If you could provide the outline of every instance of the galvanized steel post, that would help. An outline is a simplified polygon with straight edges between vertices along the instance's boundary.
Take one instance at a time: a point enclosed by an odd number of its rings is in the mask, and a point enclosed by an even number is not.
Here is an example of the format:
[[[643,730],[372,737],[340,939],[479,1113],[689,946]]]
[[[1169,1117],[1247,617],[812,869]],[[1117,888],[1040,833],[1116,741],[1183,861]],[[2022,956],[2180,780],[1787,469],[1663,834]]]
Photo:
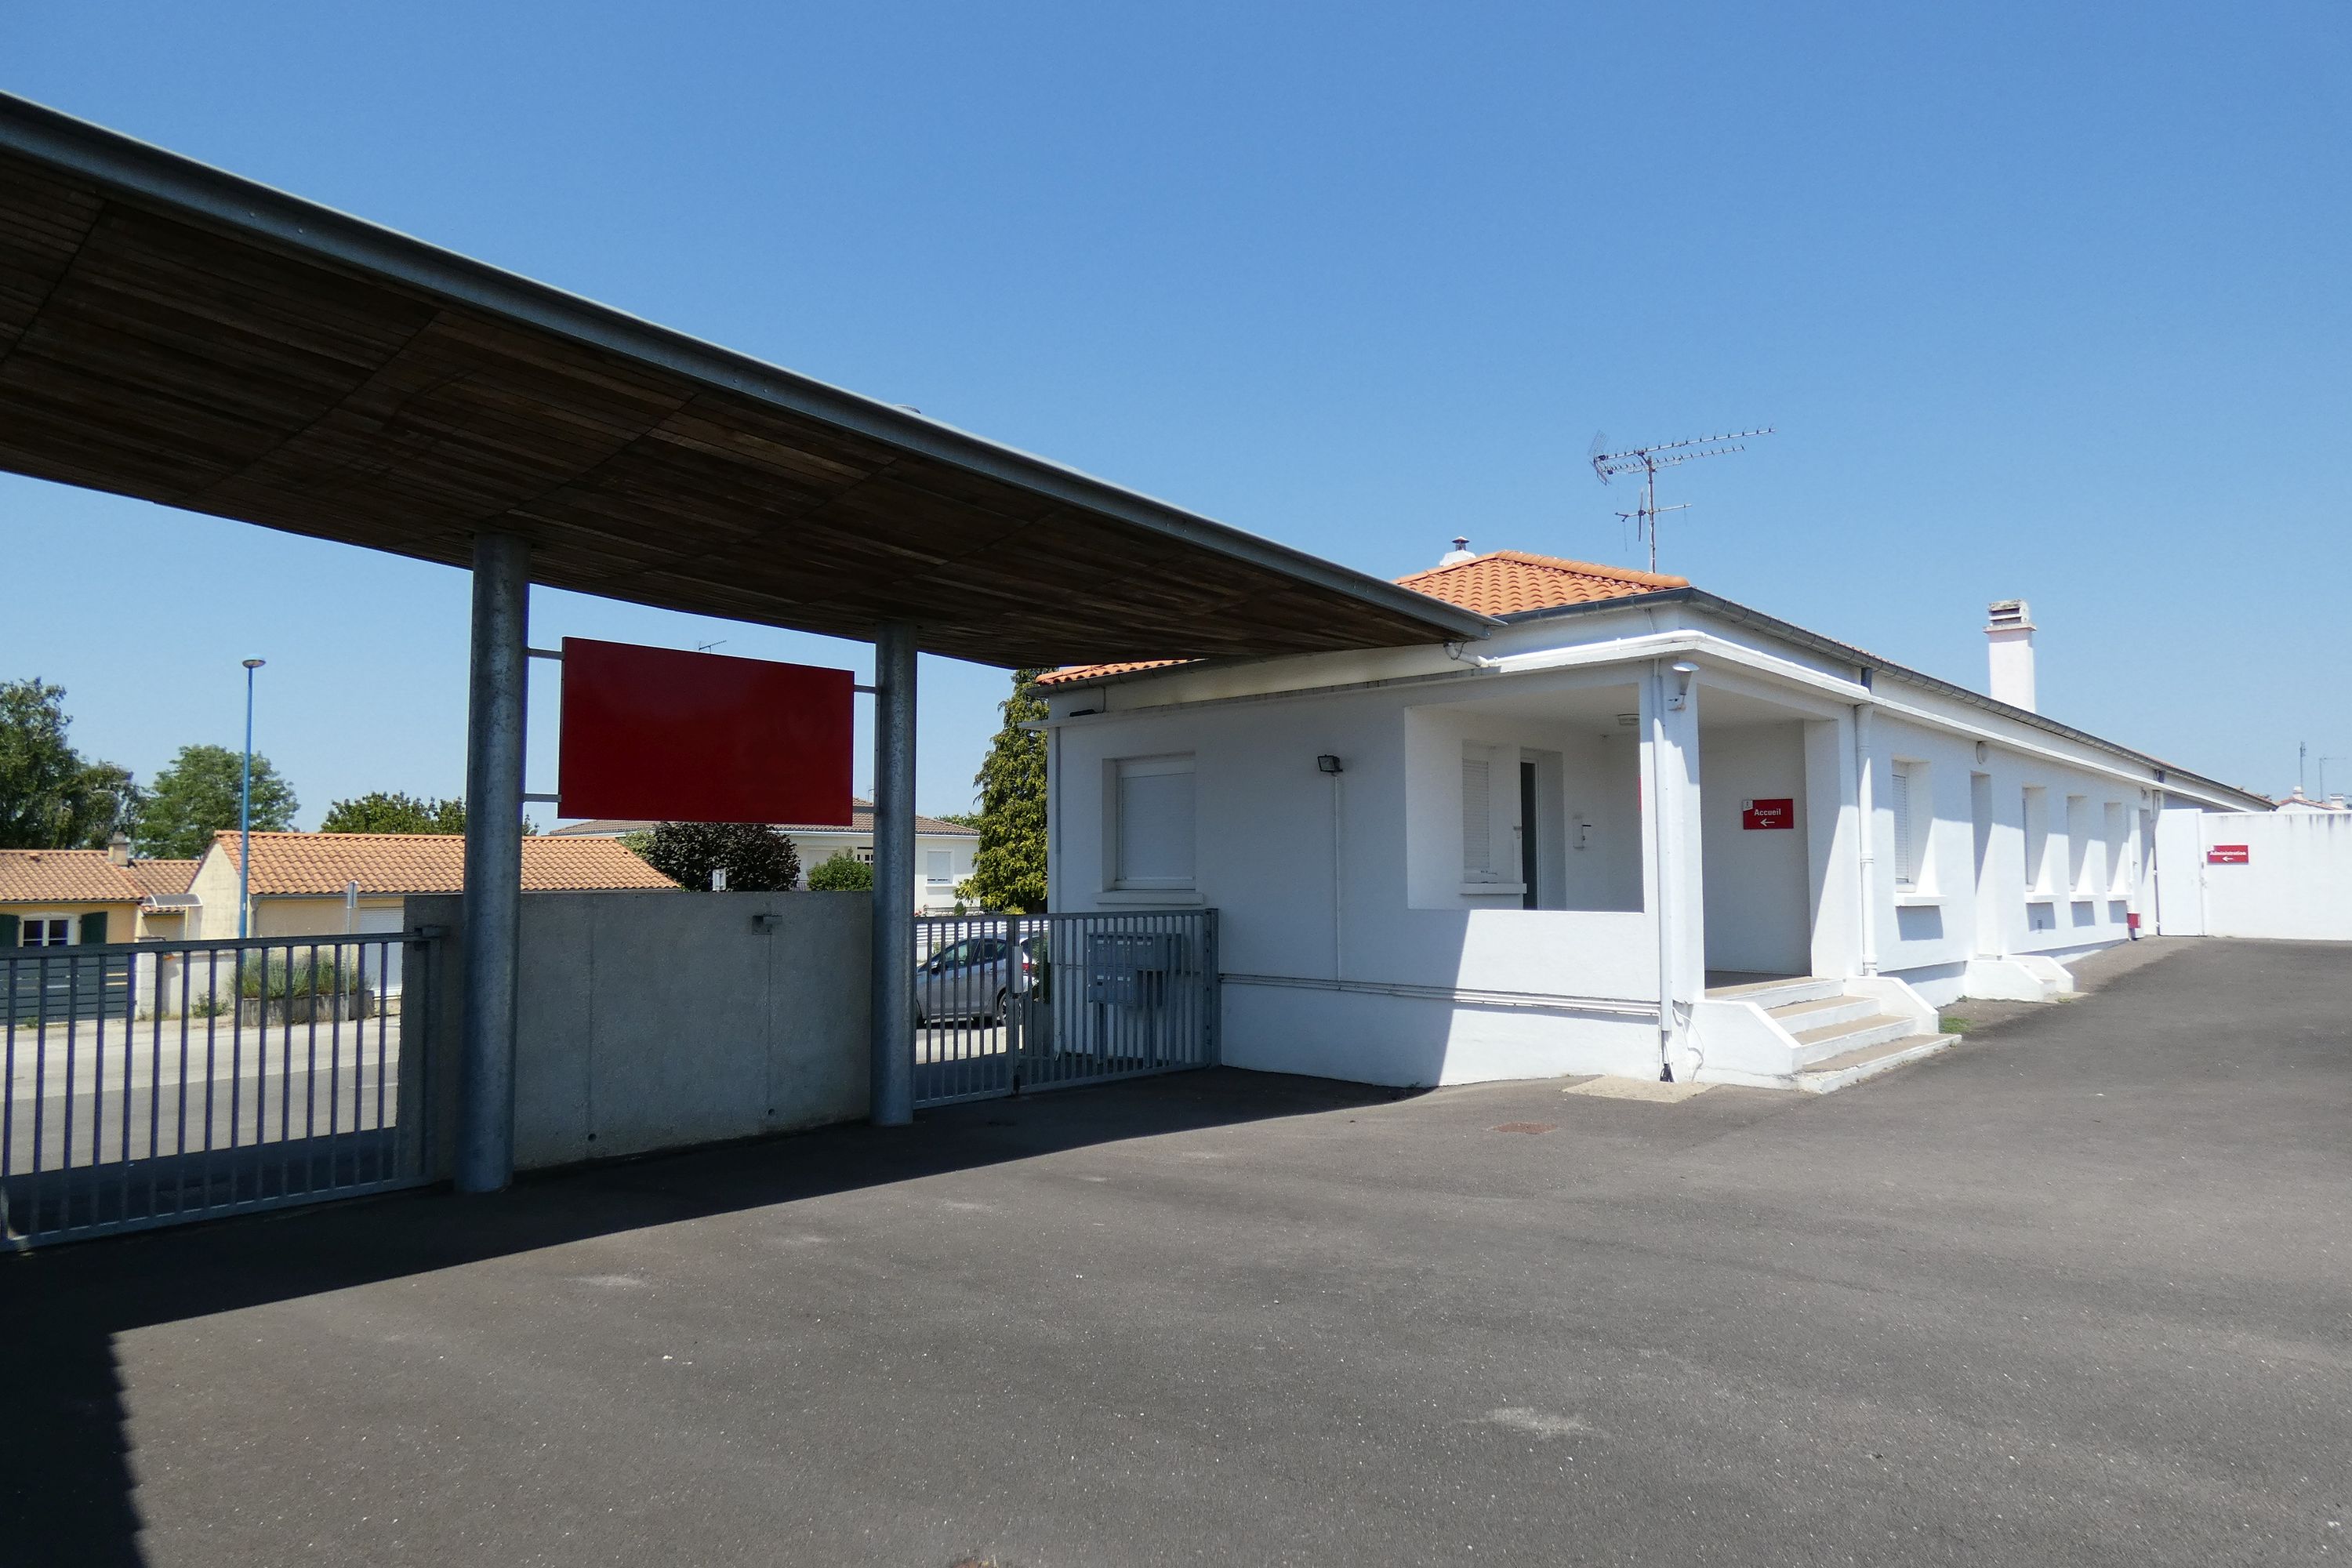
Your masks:
[[[507,1186],[512,1173],[515,1038],[519,962],[529,574],[529,546],[520,537],[485,532],[475,537],[464,868],[466,902],[465,960],[456,1184],[460,1192],[491,1193]]]
[[[876,702],[870,1027],[871,1121],[878,1126],[899,1126],[912,1121],[914,1056],[913,981],[914,968],[916,637],[912,626],[893,622],[877,626],[875,641]]]

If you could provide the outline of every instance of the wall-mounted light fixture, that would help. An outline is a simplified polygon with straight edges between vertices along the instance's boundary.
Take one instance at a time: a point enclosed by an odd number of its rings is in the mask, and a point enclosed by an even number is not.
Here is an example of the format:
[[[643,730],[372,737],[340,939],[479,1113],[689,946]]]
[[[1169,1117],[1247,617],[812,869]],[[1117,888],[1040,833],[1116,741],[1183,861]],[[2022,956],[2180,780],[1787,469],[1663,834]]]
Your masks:
[[[1669,668],[1677,679],[1677,689],[1668,703],[1673,710],[1683,710],[1686,706],[1697,666],[1686,661],[1677,661]]]
[[[1978,763],[1982,764],[1988,762],[1990,750],[1988,742],[1979,741],[1975,743],[1974,751],[1975,758]]]
[[[1338,755],[1325,753],[1318,756],[1317,764],[1319,772],[1325,774],[1337,775],[1343,772],[1343,762]]]

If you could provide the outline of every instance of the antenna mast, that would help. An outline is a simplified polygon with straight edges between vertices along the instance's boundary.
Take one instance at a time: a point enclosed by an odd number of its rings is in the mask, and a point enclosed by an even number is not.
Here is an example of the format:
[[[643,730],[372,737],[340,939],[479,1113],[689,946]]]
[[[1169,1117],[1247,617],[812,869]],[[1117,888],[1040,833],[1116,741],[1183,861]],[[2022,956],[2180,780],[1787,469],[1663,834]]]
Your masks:
[[[1614,476],[1637,472],[1643,474],[1642,499],[1633,511],[1618,513],[1619,518],[1636,522],[1638,534],[1647,537],[1650,571],[1656,572],[1658,562],[1657,519],[1664,512],[1688,509],[1688,502],[1661,509],[1655,502],[1655,478],[1660,469],[1696,459],[1743,451],[1745,440],[1774,434],[1773,427],[1757,429],[1693,438],[1611,452],[1601,449],[1607,445],[1605,436],[1595,437],[1589,457],[1598,479],[1607,485]]]

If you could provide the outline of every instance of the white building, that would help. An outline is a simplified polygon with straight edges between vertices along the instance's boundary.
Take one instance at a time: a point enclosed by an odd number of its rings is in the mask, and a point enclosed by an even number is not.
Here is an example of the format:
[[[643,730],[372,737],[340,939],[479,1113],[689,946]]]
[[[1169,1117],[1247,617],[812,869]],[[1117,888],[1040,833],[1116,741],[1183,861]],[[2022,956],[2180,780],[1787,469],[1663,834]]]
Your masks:
[[[2352,812],[2352,805],[2348,805],[2344,794],[2335,794],[2320,798],[2305,796],[2299,788],[2278,802],[2275,811],[2291,813],[2342,813]]]
[[[1048,676],[1052,907],[1056,912],[1200,903],[1219,909],[1224,1059],[1233,1065],[1402,1085],[1581,1073],[1822,1086],[1934,1045],[1936,1006],[1964,995],[2043,998],[2069,987],[2065,959],[2118,941],[2149,901],[2158,816],[2268,804],[2034,712],[2032,626],[2021,603],[1993,606],[1992,698],[1920,674],[1661,576],[1507,552],[1455,558],[1403,584],[1504,620],[1485,643],[1255,660],[1087,667]]]
[[[920,816],[917,816],[917,910],[923,914],[950,913],[957,904],[956,887],[971,875],[979,838],[977,828]],[[801,887],[805,888],[808,870],[827,859],[843,854],[870,865],[873,859],[872,803],[854,798],[852,822],[849,826],[787,824],[772,825],[792,839],[802,867]],[[594,818],[554,828],[547,837],[617,837],[628,833],[653,830],[656,822]]]

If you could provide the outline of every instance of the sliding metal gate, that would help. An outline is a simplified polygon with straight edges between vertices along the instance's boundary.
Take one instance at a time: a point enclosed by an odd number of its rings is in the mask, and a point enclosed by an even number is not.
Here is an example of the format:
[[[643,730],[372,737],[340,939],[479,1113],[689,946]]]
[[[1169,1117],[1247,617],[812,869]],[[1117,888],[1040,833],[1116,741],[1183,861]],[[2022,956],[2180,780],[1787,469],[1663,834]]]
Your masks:
[[[431,1017],[432,942],[415,934],[0,949],[0,1237],[19,1247],[416,1184],[425,1178],[425,1049],[404,1037],[404,1020]]]
[[[1215,910],[919,918],[916,926],[914,1104],[926,1106],[1215,1065],[1219,1047]]]

